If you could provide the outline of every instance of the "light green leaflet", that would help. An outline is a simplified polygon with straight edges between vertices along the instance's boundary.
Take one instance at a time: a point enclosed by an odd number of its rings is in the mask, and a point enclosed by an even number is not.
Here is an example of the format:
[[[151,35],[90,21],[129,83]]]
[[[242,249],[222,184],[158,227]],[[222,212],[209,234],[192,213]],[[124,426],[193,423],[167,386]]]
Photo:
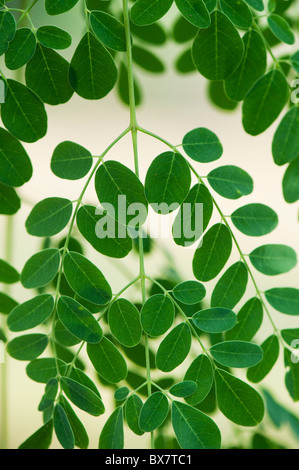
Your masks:
[[[37,253],[30,258],[26,263],[22,271],[21,276],[21,281],[22,285],[26,288],[38,288],[46,285],[50,283],[53,279],[57,273],[60,263],[60,255],[59,250],[54,248],[50,248]]]
[[[277,227],[278,223],[278,217],[274,210],[267,206],[263,204],[258,204],[254,203],[241,207],[234,212],[231,217],[232,221],[236,228],[246,235],[251,236],[262,236],[267,234],[273,231]]]
[[[117,299],[110,307],[108,315],[108,321],[111,332],[119,342],[125,346],[129,347],[133,347],[140,343],[142,335],[142,330],[140,320],[140,316],[138,311],[136,307],[132,303],[125,299]]]
[[[99,449],[123,449],[124,445],[123,415],[123,407],[117,407],[111,415],[106,422],[102,430],[99,441]]]
[[[251,367],[257,364],[262,360],[263,356],[263,351],[257,344],[241,341],[228,341],[216,344],[209,349],[214,359],[221,364],[228,367],[244,368]]]
[[[181,364],[186,358],[190,350],[191,346],[191,334],[190,327],[185,323],[181,323],[174,328],[163,340],[160,344],[157,352],[156,359],[156,364],[159,370],[161,370],[164,372],[169,372],[173,370]]]
[[[165,420],[167,416],[169,409],[168,401],[166,397],[162,392],[159,391],[154,393],[147,399],[142,408],[140,413],[139,422],[140,429],[146,432],[151,432],[160,427]]]
[[[253,190],[253,181],[249,174],[240,168],[232,165],[225,166],[219,167],[211,171],[208,175],[208,181],[211,186],[217,193],[226,198],[231,199],[238,199],[243,196],[250,194]]]
[[[192,320],[196,327],[203,331],[210,333],[220,333],[229,330],[235,326],[237,319],[235,313],[229,309],[220,307],[216,307],[214,308],[204,309],[198,312],[193,315]]]
[[[212,419],[201,412],[188,405],[175,401],[172,403],[172,422],[175,434],[181,447],[184,449],[219,449],[221,445],[221,434],[216,424]]]
[[[270,244],[272,245],[264,245],[255,249],[250,253],[249,257],[251,262],[256,269],[264,274],[272,276],[288,272],[296,266],[297,262],[297,256],[295,250],[290,247],[286,245]]]
[[[285,314],[292,315],[299,315],[299,289],[293,288],[281,287],[283,288],[273,288],[266,291],[265,294],[267,300],[271,305],[273,307],[280,312]]]
[[[280,15],[272,14],[268,16],[267,21],[270,28],[274,35],[278,37],[278,39],[279,39],[287,44],[291,45],[295,43],[295,37],[293,32],[290,26],[286,20],[282,17]]]

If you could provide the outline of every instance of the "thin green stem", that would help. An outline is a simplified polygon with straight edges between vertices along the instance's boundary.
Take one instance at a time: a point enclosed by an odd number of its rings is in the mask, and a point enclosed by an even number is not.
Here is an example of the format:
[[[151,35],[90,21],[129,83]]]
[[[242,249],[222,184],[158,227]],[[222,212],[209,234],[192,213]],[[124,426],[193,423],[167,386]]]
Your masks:
[[[17,26],[18,25],[25,19],[32,8],[34,7],[38,0],[33,0],[33,1],[26,9],[20,17],[17,22]]]

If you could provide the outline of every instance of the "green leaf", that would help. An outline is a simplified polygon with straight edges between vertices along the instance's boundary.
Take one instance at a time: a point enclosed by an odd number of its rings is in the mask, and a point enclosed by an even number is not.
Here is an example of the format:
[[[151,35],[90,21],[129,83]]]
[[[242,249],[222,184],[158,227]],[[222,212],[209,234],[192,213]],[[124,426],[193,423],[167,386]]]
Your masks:
[[[73,346],[79,343],[80,339],[72,335],[59,320],[58,320],[55,325],[54,334],[55,332],[55,340],[59,343],[63,345],[68,347]]]
[[[139,425],[142,430],[146,432],[151,432],[161,426],[165,420],[168,414],[169,408],[168,401],[166,397],[162,392],[159,391],[154,393],[147,399],[142,408],[140,414],[139,421]]]
[[[191,281],[185,281],[177,285],[173,290],[173,294],[176,299],[181,302],[188,305],[192,305],[198,303],[204,298],[206,294],[206,290],[203,284],[199,283],[200,282],[189,280]]]
[[[244,368],[251,367],[257,364],[262,360],[263,356],[263,352],[261,348],[256,344],[243,341],[228,341],[216,344],[209,349],[214,359],[221,364],[228,367]]]
[[[240,0],[220,0],[220,4],[222,12],[230,19],[235,26],[242,29],[246,29],[250,28],[253,22],[253,17],[252,13],[250,9],[244,1]]]
[[[19,141],[4,129],[0,128],[0,181],[5,185],[18,187],[29,181],[32,176],[32,167],[31,162],[25,150]],[[8,190],[2,192],[6,193],[6,197],[9,195]],[[16,208],[16,199],[12,207]]]
[[[68,11],[74,7],[78,1],[79,0],[46,0],[45,5],[46,10],[49,15],[58,15]]]
[[[286,104],[289,94],[289,90],[287,82],[284,76],[279,70],[275,69],[260,78],[253,86],[245,97],[242,110],[243,116],[243,127],[248,134],[255,136],[264,132],[276,119]]]
[[[293,106],[286,114],[283,118],[276,131],[274,137],[272,145],[272,152],[274,160],[277,165],[283,165],[286,163],[294,161],[299,155],[299,106]]]
[[[48,319],[52,313],[54,305],[54,300],[52,295],[48,294],[44,294],[33,298],[15,307],[8,316],[7,323],[10,330],[15,332],[22,331],[33,328],[39,325]]]
[[[176,384],[170,388],[169,392],[174,396],[179,397],[185,398],[195,394],[194,393],[197,391],[198,387],[196,382],[189,380],[188,380]]]
[[[72,379],[91,390],[92,391],[100,398],[101,398],[101,396],[96,385],[95,384],[83,371],[78,368],[73,368],[70,377]]]
[[[7,86],[5,101],[1,106],[1,117],[4,125],[16,138],[25,142],[35,142],[45,136],[47,129],[47,115],[43,103],[33,91],[24,85],[14,80],[7,80],[6,84]]]
[[[14,37],[16,30],[16,23],[14,17],[12,13],[8,11],[0,11],[0,26],[1,30],[0,47],[0,55],[2,55],[7,49],[10,41],[12,41]]]
[[[185,74],[193,72],[196,70],[194,65],[190,48],[187,49],[180,54],[176,60],[175,65],[175,67],[176,71],[182,74]]]
[[[141,327],[139,313],[136,307],[132,303],[125,299],[118,299],[114,301],[110,307],[108,315],[108,321],[111,332],[120,343],[125,346],[129,347],[133,347],[140,343],[142,334],[142,329]]]
[[[232,309],[236,306],[243,296],[246,290],[248,279],[248,271],[244,263],[240,261],[231,266],[223,275],[217,283],[213,291],[211,299],[211,307],[216,307],[220,306],[225,308]]]
[[[83,98],[93,100],[100,99],[107,95],[113,88],[116,82],[117,76],[117,70],[114,62],[111,56],[104,46],[100,43],[92,33],[87,32],[81,40],[77,48],[71,61],[70,68],[69,77],[71,85],[76,93]]]
[[[41,99],[45,103],[55,105],[65,103],[70,100],[73,94],[73,91],[70,85],[68,77],[69,65],[67,61],[59,54],[55,51],[38,43],[34,55],[26,67],[25,77],[27,86],[31,88]]]
[[[173,34],[173,39],[178,43],[184,43],[189,41],[195,37],[198,31],[198,28],[192,24],[186,19],[182,16],[179,16],[173,27],[172,36]],[[193,63],[193,58],[192,61]]]
[[[238,425],[252,427],[250,426],[255,426],[262,421],[264,414],[264,402],[260,395],[249,385],[225,371],[218,369],[215,371],[216,385],[216,391],[219,409],[227,418]]]
[[[93,416],[99,416],[105,412],[105,408],[103,403],[100,397],[91,390],[78,382],[74,380],[67,377],[61,377],[61,385],[64,392],[71,402],[75,404],[79,408]]]
[[[112,205],[114,210],[109,205],[107,209],[108,214],[124,225],[133,225],[134,227],[145,222],[147,215],[147,203],[145,198],[143,185],[134,172],[122,164],[116,161],[110,161],[101,165],[97,171],[95,179],[95,187],[99,201],[103,205],[104,209],[106,204]]]
[[[68,48],[71,44],[72,40],[71,36],[65,31],[55,26],[49,26],[45,25],[47,26],[42,26],[38,28],[36,32],[38,41],[44,46],[48,48],[57,49],[64,49]]]
[[[122,401],[126,399],[130,393],[130,392],[129,388],[124,386],[116,390],[114,394],[114,399],[117,401]]]
[[[233,100],[228,97],[224,88],[224,81],[211,81],[208,85],[208,96],[212,104],[223,111],[232,111],[236,109],[238,105],[238,102]]]
[[[291,397],[295,402],[299,401],[299,362],[294,362],[292,354],[289,350],[285,349],[284,354],[285,365],[287,368],[285,376],[285,384],[288,391]]]
[[[73,449],[75,445],[75,438],[71,426],[64,408],[57,404],[54,409],[54,416],[53,414],[54,422],[54,427],[56,436],[58,440],[64,449]]]
[[[51,378],[46,385],[45,390],[45,392],[40,402],[38,407],[38,411],[44,411],[53,406],[55,400],[58,392],[58,382],[56,378]]]
[[[35,51],[36,45],[36,40],[34,34],[31,29],[27,28],[21,28],[16,31],[14,39],[10,43],[5,55],[5,64],[8,69],[12,70],[16,70],[27,64],[32,57]]]
[[[234,328],[226,332],[225,339],[228,340],[235,340],[250,341],[255,335],[259,329],[262,323],[263,315],[263,307],[261,301],[256,297],[254,297],[246,302],[246,303],[241,309],[237,317],[237,323]]]
[[[94,345],[90,344],[87,345],[87,351],[89,358],[99,375],[105,380],[110,383],[117,383],[126,378],[127,374],[127,366],[125,361],[122,355],[117,349],[108,339],[104,337],[100,343]]]
[[[101,11],[92,11],[90,14],[90,24],[94,33],[98,38],[101,41],[108,47],[113,50],[122,52],[126,51],[126,38],[125,29],[124,25],[120,22],[114,17],[105,12]]]
[[[281,333],[282,337],[287,344],[291,346],[294,340],[298,340],[299,338],[299,328],[295,328],[297,329],[285,329],[281,330]]]
[[[283,288],[273,288],[266,291],[265,294],[267,300],[271,306],[280,312],[285,314],[292,315],[299,315],[299,290],[294,288],[281,287]]]
[[[202,244],[195,252],[193,260],[193,273],[198,280],[205,282],[215,278],[223,268],[227,261],[231,253],[232,247],[232,240],[230,230],[222,223],[213,225],[205,235],[204,235]]]
[[[284,18],[280,16],[275,14],[272,14],[268,16],[267,21],[270,28],[273,34],[284,43],[291,45],[295,43],[295,37],[293,32],[289,24]]]
[[[192,320],[196,327],[203,331],[210,333],[220,333],[229,330],[234,327],[237,321],[236,315],[228,308],[217,307],[215,308],[210,308],[202,310],[196,313],[193,316]]]
[[[64,259],[64,272],[67,280],[72,289],[82,298],[99,305],[105,305],[112,299],[112,292],[110,286],[101,272],[97,267],[86,258],[80,254],[75,252],[68,252]]]
[[[134,45],[132,49],[132,53],[133,61],[142,68],[147,71],[154,73],[161,73],[165,71],[165,67],[163,63],[156,55],[149,51],[141,47]]]
[[[278,217],[276,213],[269,207],[263,204],[257,204],[253,203],[244,206],[238,209],[232,214],[231,219],[236,228],[240,231],[246,235],[251,236],[263,236],[273,231],[277,227],[278,223]]]
[[[5,294],[0,292],[0,313],[7,314],[9,314],[18,304],[16,301],[9,296]]]
[[[182,246],[186,247],[191,245],[200,238],[207,227],[211,218],[213,210],[213,201],[210,193],[206,186],[200,183],[193,186],[180,208],[173,224],[172,229],[172,235],[176,244]]]
[[[134,24],[142,26],[149,25],[154,23],[165,15],[171,7],[173,0],[138,0],[133,6],[131,10],[131,19]]]
[[[123,415],[123,407],[118,407],[110,416],[106,422],[102,430],[99,441],[99,449],[123,449],[124,445]]]
[[[295,251],[290,247],[286,245],[269,244],[257,248],[250,253],[249,257],[251,262],[256,269],[264,274],[269,275],[276,275],[288,272],[296,266],[297,262],[297,256]]]
[[[75,336],[88,343],[98,343],[103,338],[103,333],[99,324],[89,311],[72,298],[63,296],[58,300],[58,315],[60,320],[67,329]]]
[[[130,102],[129,92],[128,73],[128,71],[126,65],[122,62],[121,62],[119,67],[119,71],[117,89],[118,94],[120,98],[125,104],[129,106]],[[135,78],[134,81],[134,87],[135,103],[136,107],[140,105],[142,101],[142,92],[138,83]]]
[[[249,5],[258,11],[260,11],[260,12],[264,10],[264,5],[263,0],[245,0]]]
[[[169,372],[173,370],[181,364],[186,358],[189,353],[191,346],[191,331],[189,326],[185,323],[181,323],[171,330],[171,331],[163,340],[160,344],[157,352],[156,359],[156,364],[158,369],[164,372]]]
[[[174,431],[181,448],[186,449],[220,449],[221,443],[221,435],[218,427],[212,419],[201,412],[188,405],[175,401],[172,403],[172,423]]]
[[[30,258],[26,263],[22,271],[21,276],[21,282],[24,287],[29,289],[33,288],[37,288],[45,286],[51,282],[54,278],[58,271],[60,263],[60,253],[58,249],[50,248],[37,253]]]
[[[12,284],[18,282],[20,277],[18,271],[5,261],[0,259],[0,282],[8,284]]]
[[[153,23],[152,25],[142,26],[138,26],[131,22],[131,33],[136,36],[143,41],[148,43],[152,45],[162,45],[166,43],[167,37],[165,32],[162,26],[158,23]]]
[[[55,197],[51,197],[43,200],[36,204],[30,213],[25,223],[27,231],[30,235],[41,237],[53,236],[63,230],[70,220],[72,213],[72,202],[67,199]]]
[[[234,72],[240,63],[243,56],[244,48],[243,43],[236,28],[228,18],[221,11],[217,10],[211,14],[211,25],[206,29],[199,30],[194,42],[192,49],[193,60],[199,72],[206,78],[210,80],[225,80]]]
[[[207,28],[211,22],[209,12],[203,0],[175,0],[176,5],[186,20],[190,21],[194,25],[199,28]]]
[[[42,449],[44,450],[49,449],[52,440],[53,428],[53,419],[51,419],[20,445],[18,449],[36,449],[34,450]]]
[[[249,174],[240,168],[232,165],[225,166],[219,167],[211,171],[208,175],[208,181],[211,186],[217,193],[226,198],[231,199],[238,199],[243,196],[245,196],[252,193],[253,189],[253,181]]]
[[[283,180],[283,193],[285,200],[289,203],[296,202],[299,198],[298,180],[299,170],[299,158],[295,159],[288,167],[285,173]]]
[[[257,80],[266,72],[267,58],[267,53],[264,40],[260,33],[251,28],[242,38],[244,45],[244,56],[239,66],[229,78],[225,82],[225,90],[227,94],[232,100],[241,101],[243,100],[248,92]]]
[[[21,204],[21,202],[15,190],[11,187],[4,185],[0,182],[0,214],[7,215],[12,215],[16,213],[17,213],[20,208]],[[1,159],[0,161],[0,167],[1,165]],[[1,134],[1,129],[0,132]]]
[[[118,223],[109,215],[105,212],[101,215],[96,207],[88,205],[82,205],[77,214],[77,225],[79,230],[83,236],[93,247],[97,251],[107,256],[115,258],[122,258],[128,255],[128,254],[132,249],[132,239],[127,230]],[[107,235],[103,238],[97,236],[101,233],[104,222],[107,230]],[[110,223],[113,230],[109,231]]]
[[[26,372],[29,378],[34,381],[39,383],[43,383],[48,384],[49,380],[57,376],[57,364],[60,375],[64,375],[66,373],[68,366],[63,360],[57,359],[57,363],[55,358],[38,358],[28,364],[26,368]]]
[[[152,337],[156,337],[162,335],[172,326],[174,319],[175,311],[173,303],[170,298],[162,294],[157,294],[152,296],[146,301],[141,310],[141,322],[143,330]]]
[[[210,359],[206,356],[202,354],[197,357],[191,364],[187,370],[184,377],[184,381],[194,381],[197,385],[197,391],[189,397],[186,398],[187,403],[194,406],[201,402],[206,398],[210,391],[213,384],[214,377],[213,376],[213,370],[212,365]]]
[[[185,135],[182,142],[184,151],[186,152],[189,157],[198,162],[204,163],[208,163],[216,160],[221,157],[223,152],[223,148],[217,136],[213,132],[208,129],[204,128],[196,128]]]
[[[7,346],[7,350],[10,356],[18,360],[30,361],[35,359],[43,353],[46,348],[48,344],[48,339],[47,335],[41,334],[31,334],[18,337],[9,342]]]
[[[148,201],[156,213],[168,214],[177,208],[177,205],[182,203],[186,197],[189,191],[191,182],[191,173],[187,162],[183,156],[178,153],[170,152],[164,152],[155,158],[148,169],[145,182],[145,193]]]
[[[247,372],[247,379],[253,383],[257,383],[264,379],[268,374],[271,370],[275,364],[278,358],[279,354],[279,343],[278,339],[276,335],[273,335],[268,338],[262,343],[261,347],[263,351],[263,358],[258,364],[253,367],[250,367]]]
[[[66,414],[74,435],[75,441],[75,445],[81,449],[88,449],[89,439],[87,433],[83,425],[77,416],[64,396],[61,396],[60,403],[64,410]]]
[[[129,427],[136,435],[140,436],[144,434],[144,432],[140,429],[139,422],[139,418],[141,410],[143,406],[143,403],[141,399],[138,395],[134,394],[130,396],[125,405],[125,415],[127,423]]]

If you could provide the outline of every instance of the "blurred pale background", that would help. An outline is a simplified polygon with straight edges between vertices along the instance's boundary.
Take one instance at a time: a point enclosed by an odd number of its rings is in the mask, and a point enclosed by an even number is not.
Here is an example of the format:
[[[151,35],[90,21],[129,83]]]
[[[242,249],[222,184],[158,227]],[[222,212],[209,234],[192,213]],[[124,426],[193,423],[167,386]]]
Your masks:
[[[219,111],[207,99],[207,82],[197,74],[178,76],[173,72],[173,62],[181,49],[170,41],[168,46],[156,51],[167,63],[167,73],[158,77],[136,70],[144,91],[144,103],[137,112],[140,125],[162,136],[175,145],[179,144],[185,133],[196,127],[207,127],[218,135],[224,147],[224,154],[221,160],[207,165],[195,164],[197,170],[203,177],[216,166],[230,164],[238,165],[245,170],[254,178],[255,186],[253,194],[237,201],[230,201],[215,195],[224,213],[228,215],[240,205],[251,202],[263,202],[277,211],[280,220],[279,227],[272,233],[260,239],[247,237],[237,232],[237,236],[244,253],[248,254],[256,247],[266,243],[286,243],[298,251],[298,204],[289,205],[283,200],[281,186],[284,169],[274,165],[271,154],[271,140],[276,128],[276,123],[261,136],[253,138],[245,133],[241,126],[241,109],[231,114]],[[28,235],[23,226],[32,206],[41,199],[51,196],[60,196],[76,200],[85,181],[70,182],[56,178],[50,171],[50,159],[55,146],[63,140],[71,140],[84,146],[97,156],[127,126],[129,118],[128,110],[113,93],[101,101],[84,101],[75,95],[67,104],[57,107],[47,106],[49,125],[47,136],[37,143],[25,146],[32,160],[34,171],[33,179],[18,191],[24,200],[21,210],[14,219],[14,240],[13,263],[20,271],[25,262],[40,246],[40,240]],[[26,364],[7,358],[9,399],[8,404],[9,428],[9,448],[15,448],[41,425],[41,414],[36,410],[44,387],[29,380],[24,372]],[[126,271],[134,277],[138,272],[138,257],[132,253],[124,260],[116,261],[108,259],[86,246],[86,252],[105,274],[115,293],[127,282]],[[299,415],[298,404],[294,405],[284,386],[284,375],[283,360],[281,356],[275,367],[263,383],[264,387],[272,390],[276,398]],[[193,279],[191,263],[194,250],[177,247],[170,238],[159,241],[171,254],[183,278]],[[147,136],[139,135],[139,156],[142,181],[151,160],[167,148]],[[299,271],[299,266],[287,274],[273,278],[254,272],[261,290],[277,286],[286,286],[298,287]],[[80,19],[80,9],[78,5],[73,11],[62,15],[58,22],[73,35],[73,45],[66,57],[71,54],[81,35],[83,24]],[[133,169],[133,158],[130,138],[127,137],[109,153],[108,158],[118,160]],[[79,415],[86,426],[90,437],[90,447],[95,449],[105,417],[93,418],[79,411]],[[161,274],[168,264],[160,251],[146,260],[146,270],[152,275]],[[222,430],[225,445],[234,443],[233,427],[220,415],[216,415],[216,420]],[[270,309],[276,324],[282,328],[299,326],[295,318],[280,314]],[[126,448],[141,448],[149,445],[148,437],[137,438],[128,430],[125,442]],[[0,256],[4,258],[5,217],[0,215]],[[33,294],[17,286],[12,292],[19,302],[29,299]],[[256,340],[262,341],[273,332],[266,318]],[[286,430],[280,442],[294,448],[298,445]],[[92,183],[83,201],[96,204],[95,190]],[[45,22],[38,3],[33,16],[36,24]],[[108,413],[112,405],[112,396],[104,389],[103,394]],[[131,299],[139,300],[139,292],[132,289],[129,293]],[[249,281],[246,299],[255,294]],[[216,280],[207,284],[208,295],[212,290]],[[251,431],[243,428],[245,444]],[[165,20],[165,24],[172,24],[172,11]],[[215,211],[212,222],[218,222],[219,218]],[[274,432],[273,436],[280,440],[282,434]],[[239,259],[235,252],[230,264]],[[152,223],[159,223],[153,216]],[[55,440],[52,447],[58,446]],[[163,223],[167,224],[166,216]]]

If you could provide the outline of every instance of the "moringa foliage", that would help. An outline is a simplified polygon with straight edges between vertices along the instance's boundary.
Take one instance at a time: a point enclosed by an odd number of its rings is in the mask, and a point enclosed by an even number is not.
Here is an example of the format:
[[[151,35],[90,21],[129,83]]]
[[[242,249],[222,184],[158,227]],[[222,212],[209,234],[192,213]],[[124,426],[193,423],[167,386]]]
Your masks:
[[[44,5],[47,23],[35,27],[30,15],[38,0],[20,2],[19,8],[12,8],[10,0],[0,0],[0,43],[1,75],[6,97],[1,107],[0,152],[0,214],[12,215],[18,212],[21,202],[16,189],[30,181],[33,166],[22,143],[35,143],[47,133],[47,108],[68,102],[75,93],[86,100],[100,100],[115,89],[122,101],[130,106],[130,126],[96,157],[78,143],[63,141],[52,151],[51,170],[59,179],[76,180],[88,177],[76,202],[58,196],[36,202],[25,223],[27,232],[43,241],[41,249],[28,259],[20,274],[6,261],[0,259],[0,282],[11,284],[19,282],[30,292],[30,299],[20,305],[6,293],[0,293],[0,309],[11,332],[19,332],[7,343],[7,351],[14,359],[28,361],[26,371],[29,378],[45,386],[38,409],[43,414],[41,427],[21,445],[21,449],[50,448],[53,432],[64,449],[87,448],[90,442],[84,426],[76,414],[77,408],[99,419],[102,430],[98,440],[100,449],[122,449],[125,442],[124,423],[138,436],[151,432],[151,446],[156,448],[217,449],[221,447],[221,431],[212,416],[217,408],[229,420],[239,426],[255,427],[264,421],[265,408],[277,428],[287,421],[298,438],[299,432],[298,418],[276,403],[268,392],[261,394],[249,382],[256,384],[268,375],[283,351],[286,389],[294,401],[299,401],[299,364],[292,359],[292,341],[299,338],[299,328],[279,330],[272,319],[270,307],[284,315],[299,316],[299,288],[274,286],[263,293],[255,279],[256,271],[271,278],[290,271],[297,263],[296,251],[283,244],[264,244],[257,239],[257,247],[246,257],[238,241],[238,232],[249,237],[261,237],[272,232],[278,224],[278,216],[272,208],[260,203],[245,204],[242,199],[253,192],[253,178],[240,167],[222,164],[203,179],[204,165],[222,158],[223,146],[213,131],[202,127],[191,129],[177,147],[136,123],[136,107],[144,99],[134,67],[156,74],[164,73],[166,67],[159,51],[167,42],[174,41],[180,49],[174,65],[179,74],[199,73],[208,80],[209,96],[218,109],[231,110],[241,105],[244,131],[253,136],[259,135],[275,123],[272,151],[275,165],[287,165],[282,192],[288,204],[299,200],[299,118],[298,95],[299,52],[294,47],[299,19],[294,0],[122,0],[45,0]],[[173,225],[174,242],[184,248],[200,240],[175,235],[177,227],[194,226],[196,202],[203,206],[203,242],[194,248],[193,266],[194,279],[184,280],[173,270],[162,279],[152,278],[145,267],[144,259],[154,246],[142,230],[150,206],[162,216],[168,212],[164,207],[157,209],[156,204],[175,204],[180,211]],[[81,241],[108,258],[124,258],[134,249],[140,260],[140,273],[117,293],[112,293],[110,272],[103,272],[85,256]],[[154,155],[144,182],[139,179],[137,137],[139,132],[165,143],[165,153]],[[69,62],[59,52],[70,47],[73,37],[62,26],[64,13],[76,6],[85,20],[82,35]],[[104,160],[109,150],[128,133],[132,133],[135,173],[119,162]],[[133,213],[123,218],[117,204],[118,196],[126,196],[127,204],[142,204],[145,210],[133,225]],[[261,427],[254,434],[251,445],[255,448],[278,448]],[[270,321],[274,332],[258,346],[255,336],[262,324],[264,314]],[[100,211],[85,201],[85,191],[90,184],[94,184],[98,200],[104,207]],[[238,201],[238,206],[230,216],[224,216],[220,206],[222,197]],[[97,227],[112,221],[117,227],[116,233],[100,239],[96,233]],[[99,389],[108,388],[114,398],[115,410],[109,415]],[[140,286],[141,302],[135,303],[127,298],[127,289]],[[211,297],[207,298],[206,283],[217,278]],[[233,265],[230,260],[233,248],[238,250],[241,259]],[[235,375],[235,368],[247,370],[247,379]],[[89,367],[79,356],[84,347],[87,352]],[[88,375],[91,365],[96,373],[98,384]],[[254,287],[253,297],[245,298],[249,284]],[[24,84],[14,72],[22,68],[24,72]],[[212,212],[219,214],[219,222],[211,224]],[[191,213],[183,214],[186,201],[191,205]],[[283,57],[277,49],[281,43],[286,45]],[[196,177],[197,183],[191,187],[191,175]],[[0,340],[6,341],[4,331],[0,330]],[[59,27],[53,24],[61,14]]]

